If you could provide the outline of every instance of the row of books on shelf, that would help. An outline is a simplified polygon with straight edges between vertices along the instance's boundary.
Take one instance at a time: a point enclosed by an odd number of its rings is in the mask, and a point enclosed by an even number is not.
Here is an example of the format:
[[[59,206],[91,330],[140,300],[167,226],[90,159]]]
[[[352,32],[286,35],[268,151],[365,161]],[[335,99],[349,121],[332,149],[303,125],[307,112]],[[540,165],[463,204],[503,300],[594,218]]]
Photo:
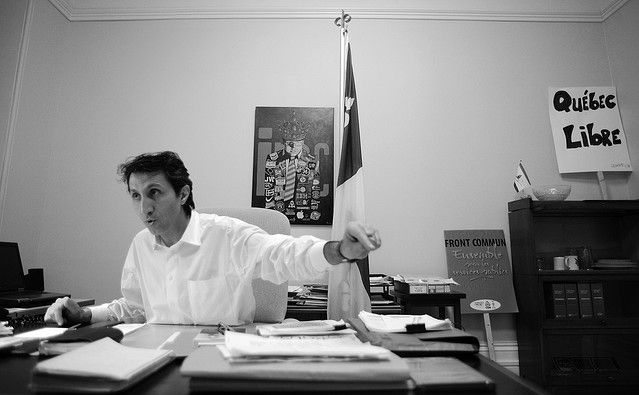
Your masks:
[[[552,292],[553,318],[562,318],[575,319],[579,318],[588,319],[602,319],[606,317],[602,283],[592,283],[581,282],[577,283],[552,283]]]

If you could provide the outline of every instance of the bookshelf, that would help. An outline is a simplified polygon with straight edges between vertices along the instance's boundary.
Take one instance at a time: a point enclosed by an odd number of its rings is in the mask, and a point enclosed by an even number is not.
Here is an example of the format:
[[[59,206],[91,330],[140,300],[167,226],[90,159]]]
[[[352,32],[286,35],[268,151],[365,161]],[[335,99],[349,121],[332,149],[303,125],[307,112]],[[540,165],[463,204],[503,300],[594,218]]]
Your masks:
[[[639,383],[639,269],[556,271],[552,270],[552,256],[564,256],[567,248],[585,245],[591,246],[594,259],[622,259],[639,260],[639,201],[579,201],[547,202],[524,199],[508,203],[514,286],[520,311],[517,317],[517,329],[520,370],[520,375],[545,387],[554,394],[573,393],[587,394],[604,393],[636,393]],[[537,266],[540,259],[545,265]]]

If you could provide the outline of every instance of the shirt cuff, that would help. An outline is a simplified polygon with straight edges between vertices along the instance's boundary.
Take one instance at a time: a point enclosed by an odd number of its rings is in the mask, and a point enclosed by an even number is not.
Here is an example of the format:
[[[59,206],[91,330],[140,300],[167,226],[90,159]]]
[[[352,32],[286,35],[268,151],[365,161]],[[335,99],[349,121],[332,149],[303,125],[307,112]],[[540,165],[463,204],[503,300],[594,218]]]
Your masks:
[[[108,318],[108,303],[106,303],[101,305],[89,307],[90,311],[91,311],[92,315],[90,323],[92,324],[98,322],[106,322]]]
[[[322,272],[328,270],[332,265],[327,260],[324,254],[324,246],[328,241],[323,241],[314,244],[309,250],[309,256],[311,264],[315,270]]]

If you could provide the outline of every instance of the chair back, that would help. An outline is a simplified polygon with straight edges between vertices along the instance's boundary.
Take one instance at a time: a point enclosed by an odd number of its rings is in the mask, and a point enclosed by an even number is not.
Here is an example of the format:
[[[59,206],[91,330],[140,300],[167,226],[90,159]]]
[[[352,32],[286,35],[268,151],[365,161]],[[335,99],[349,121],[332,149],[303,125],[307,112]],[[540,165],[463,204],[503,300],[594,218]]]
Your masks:
[[[254,322],[270,323],[281,322],[286,315],[287,301],[288,281],[281,284],[275,284],[259,278],[255,278],[252,282],[253,291],[256,304]],[[230,207],[226,208],[200,208],[195,210],[200,213],[214,214],[236,218],[259,227],[270,234],[281,234],[290,235],[290,223],[288,218],[280,212],[269,209],[252,207],[246,208],[239,208]]]

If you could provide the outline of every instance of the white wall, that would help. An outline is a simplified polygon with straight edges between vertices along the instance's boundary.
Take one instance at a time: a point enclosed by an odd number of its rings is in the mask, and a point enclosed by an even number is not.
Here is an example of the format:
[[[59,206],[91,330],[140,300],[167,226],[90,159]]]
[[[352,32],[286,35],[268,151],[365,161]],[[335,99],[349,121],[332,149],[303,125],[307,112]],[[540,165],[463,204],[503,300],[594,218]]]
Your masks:
[[[196,206],[250,206],[254,111],[256,106],[300,106],[339,107],[339,31],[330,20],[217,19],[98,22],[68,22],[48,1],[36,0],[15,130],[0,229],[0,239],[20,242],[26,267],[45,267],[46,287],[105,302],[118,296],[120,269],[132,236],[143,227],[132,213],[123,185],[117,181],[116,166],[128,157],[146,151],[172,149],[183,157],[192,174]],[[371,256],[371,272],[447,275],[443,229],[503,229],[508,237],[507,202],[515,197],[512,185],[518,160],[523,160],[533,184],[568,183],[574,187],[570,199],[601,199],[594,174],[559,175],[546,111],[548,86],[617,85],[632,158],[638,153],[637,127],[636,50],[625,34],[636,36],[637,2],[630,2],[604,23],[495,22],[466,21],[353,19],[350,26],[362,132],[368,220],[381,230],[384,246]],[[606,173],[611,199],[637,199],[639,186],[635,175]],[[493,317],[495,339],[514,339],[512,315]],[[330,237],[330,228],[295,226],[292,233]],[[482,332],[481,316],[464,317],[466,328]],[[5,78],[14,76],[3,65],[0,97],[5,98]],[[24,7],[15,7],[11,18],[24,18]],[[13,45],[2,45],[3,55],[16,53]]]
[[[618,12],[612,15],[604,24],[607,50],[608,50],[613,85],[617,86],[619,99],[621,104],[620,109],[621,116],[629,144],[636,150],[639,145],[639,77],[637,73],[637,65],[639,65],[639,46],[636,41],[639,36],[639,1],[630,1]],[[636,171],[629,175],[628,190],[629,198],[636,200],[639,196],[639,178]],[[636,170],[639,165],[635,159],[634,164]],[[631,161],[633,152],[631,149]]]

